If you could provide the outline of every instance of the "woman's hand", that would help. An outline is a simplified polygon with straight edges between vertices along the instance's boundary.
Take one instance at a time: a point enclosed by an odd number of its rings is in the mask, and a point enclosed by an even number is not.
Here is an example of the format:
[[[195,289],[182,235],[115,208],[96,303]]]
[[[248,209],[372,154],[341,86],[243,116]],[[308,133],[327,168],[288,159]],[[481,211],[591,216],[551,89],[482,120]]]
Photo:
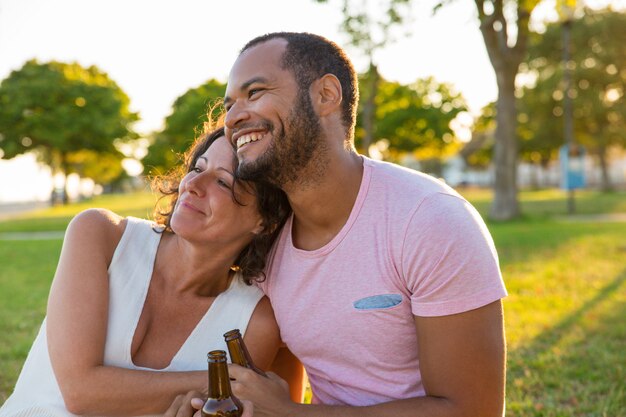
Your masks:
[[[184,395],[178,395],[174,401],[163,416],[164,417],[201,417],[201,410],[205,401],[199,392],[195,391],[191,391]],[[253,417],[253,404],[249,401],[241,399],[244,409],[242,417]]]

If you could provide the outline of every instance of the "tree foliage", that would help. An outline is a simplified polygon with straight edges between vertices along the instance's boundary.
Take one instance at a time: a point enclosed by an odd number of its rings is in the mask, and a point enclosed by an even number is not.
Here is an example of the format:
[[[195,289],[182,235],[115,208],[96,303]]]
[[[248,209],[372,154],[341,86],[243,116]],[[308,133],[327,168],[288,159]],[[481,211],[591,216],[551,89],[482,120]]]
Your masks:
[[[626,146],[626,48],[626,13],[613,11],[609,9],[599,10],[585,9],[582,17],[571,22],[571,54],[568,68],[571,72],[572,86],[569,93],[573,103],[573,113],[575,140],[597,156],[603,171],[603,188],[611,189],[607,169],[607,150],[612,146]],[[559,23],[548,24],[544,33],[534,35],[529,48],[529,60],[524,70],[536,79],[534,85],[524,90],[522,101],[525,110],[521,113],[523,120],[522,126],[527,134],[524,143],[528,151],[541,153],[543,160],[554,154],[556,149],[564,143],[563,125],[565,92],[562,56],[562,28]]]
[[[138,118],[137,114],[129,110],[129,98],[109,76],[95,66],[84,68],[76,63],[64,63],[53,61],[44,64],[31,59],[20,69],[12,72],[0,85],[0,148],[7,159],[29,152],[35,152],[40,161],[50,166],[53,173],[59,172],[66,175],[75,172],[84,176],[88,174],[98,182],[105,183],[122,173],[121,161],[124,157],[115,146],[115,142],[137,138],[131,127]],[[104,158],[110,164],[106,170],[96,169]]]
[[[388,143],[386,159],[399,160],[401,155],[411,153],[423,158],[440,158],[456,143],[451,123],[460,113],[467,110],[466,103],[461,94],[456,92],[449,84],[438,83],[434,78],[420,79],[409,85],[405,85],[381,79],[376,100],[375,130],[373,136],[378,141],[383,140]],[[362,139],[364,135],[362,120],[363,106],[361,102],[359,111],[356,135],[357,146],[362,146]],[[366,74],[360,77],[361,89],[367,91],[369,83]]]
[[[475,0],[480,28],[490,60],[494,69],[498,86],[494,158],[495,171],[494,200],[490,212],[490,218],[497,220],[506,220],[518,217],[520,213],[517,192],[517,169],[518,147],[516,132],[517,114],[515,99],[515,79],[520,65],[525,55],[530,14],[540,0]],[[350,35],[353,43],[366,53],[374,50],[361,40],[373,38],[367,33],[373,33],[367,13],[354,12],[349,5],[362,4],[363,10],[368,10],[367,2],[354,2],[343,0],[344,31]],[[405,22],[413,0],[387,1],[380,2],[385,12],[381,14],[390,18],[381,20],[390,24],[380,26],[388,30]],[[368,120],[372,123],[377,112],[373,107],[374,98],[377,94],[376,87],[377,83],[373,82],[369,98],[366,102],[364,121]],[[435,11],[454,0],[439,0],[433,10]],[[375,62],[371,59],[368,73],[377,74]],[[375,131],[375,127],[365,125],[366,131]],[[377,47],[388,42],[370,44]],[[328,0],[315,0],[324,4]],[[375,81],[375,77],[370,78]]]
[[[494,143],[494,135],[496,124],[496,104],[495,101],[484,106],[481,110],[480,115],[476,118],[472,127],[472,139],[461,149],[460,154],[468,166],[481,169],[486,169],[492,163]]]
[[[411,0],[391,0],[377,1],[374,6],[369,0],[341,0],[343,19],[340,30],[349,37],[349,44],[361,52],[366,58],[368,62],[367,77],[367,86],[361,94],[362,144],[361,150],[365,155],[369,155],[369,147],[375,140],[376,123],[377,119],[376,99],[381,79],[375,57],[376,52],[385,46],[396,41],[397,37],[408,35],[406,31],[402,34],[401,28],[406,28],[407,23],[410,19],[410,6]],[[328,3],[330,0],[314,0],[319,3]]]
[[[196,137],[204,130],[205,123],[210,122],[209,116],[213,107],[217,113],[221,111],[221,99],[227,86],[212,78],[201,86],[190,89],[174,101],[171,114],[166,118],[164,129],[154,135],[152,143],[149,147],[147,155],[143,158],[144,172],[152,174],[161,173],[168,171],[180,162],[180,157],[193,142]]]

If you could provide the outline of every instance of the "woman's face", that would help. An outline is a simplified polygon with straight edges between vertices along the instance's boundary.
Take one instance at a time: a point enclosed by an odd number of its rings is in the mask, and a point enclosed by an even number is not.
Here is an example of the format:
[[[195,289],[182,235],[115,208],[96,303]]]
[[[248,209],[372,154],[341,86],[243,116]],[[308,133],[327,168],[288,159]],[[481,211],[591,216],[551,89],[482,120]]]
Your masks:
[[[235,185],[234,174],[236,167],[236,154],[230,144],[223,135],[215,141],[198,159],[192,169],[182,180],[179,187],[179,196],[171,220],[171,228],[178,235],[189,240],[234,245],[240,249],[250,242],[254,234],[261,231],[262,218],[257,210],[257,198],[241,185]],[[238,201],[244,205],[237,204],[232,197],[233,186]]]

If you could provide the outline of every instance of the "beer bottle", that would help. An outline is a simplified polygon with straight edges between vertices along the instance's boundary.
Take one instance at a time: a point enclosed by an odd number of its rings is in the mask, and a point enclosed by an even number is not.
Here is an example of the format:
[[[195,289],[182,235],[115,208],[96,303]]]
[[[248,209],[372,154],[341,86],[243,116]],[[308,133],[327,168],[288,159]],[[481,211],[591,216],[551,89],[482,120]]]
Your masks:
[[[213,350],[208,353],[208,398],[203,407],[201,413],[202,417],[241,417],[243,410],[243,406],[239,399],[232,394],[226,358],[226,352],[222,350]]]
[[[251,369],[263,376],[267,376],[265,372],[256,366],[255,366],[245,345],[239,329],[233,329],[224,334],[225,339],[232,363]]]

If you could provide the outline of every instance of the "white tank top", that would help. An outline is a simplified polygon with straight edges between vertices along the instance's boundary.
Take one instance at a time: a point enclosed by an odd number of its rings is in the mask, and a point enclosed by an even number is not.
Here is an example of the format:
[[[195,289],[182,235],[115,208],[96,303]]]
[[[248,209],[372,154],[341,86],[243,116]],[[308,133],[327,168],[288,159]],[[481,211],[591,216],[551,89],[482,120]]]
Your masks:
[[[132,339],[143,308],[149,285],[158,246],[162,234],[155,232],[155,223],[129,216],[126,228],[116,249],[109,267],[109,311],[107,335],[105,345],[104,365],[144,370],[152,369],[133,365],[131,355]],[[218,296],[167,367],[157,371],[186,371],[207,369],[206,355],[209,350],[219,349],[228,351],[222,334],[237,327],[244,335],[251,316],[263,293],[255,286],[247,286],[238,274],[232,281],[228,289]],[[45,318],[32,346],[12,394],[0,409],[0,417],[62,417],[75,416],[66,409],[52,369],[48,352],[46,332]]]

